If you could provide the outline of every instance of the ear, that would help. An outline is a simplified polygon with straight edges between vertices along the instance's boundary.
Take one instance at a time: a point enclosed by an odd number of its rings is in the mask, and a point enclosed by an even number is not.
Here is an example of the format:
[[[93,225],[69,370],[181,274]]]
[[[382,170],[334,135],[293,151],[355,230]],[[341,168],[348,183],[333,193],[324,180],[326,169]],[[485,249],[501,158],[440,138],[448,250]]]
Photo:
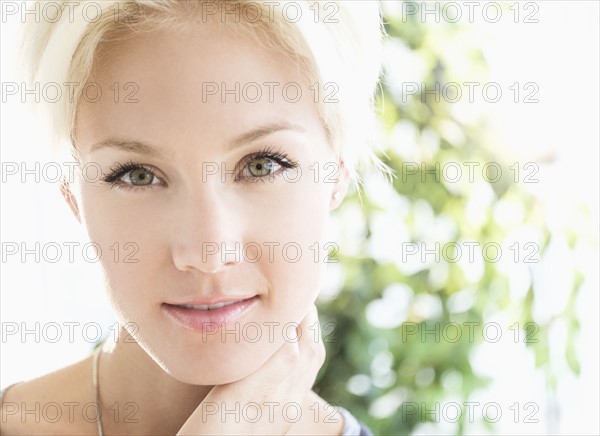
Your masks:
[[[345,197],[347,193],[351,179],[351,176],[349,171],[343,160],[339,160],[339,170],[337,174],[337,182],[334,184],[330,204],[330,211],[337,209]]]
[[[75,197],[72,192],[68,181],[63,176],[60,186],[61,194],[68,204],[70,208],[77,220],[81,223],[79,208]]]

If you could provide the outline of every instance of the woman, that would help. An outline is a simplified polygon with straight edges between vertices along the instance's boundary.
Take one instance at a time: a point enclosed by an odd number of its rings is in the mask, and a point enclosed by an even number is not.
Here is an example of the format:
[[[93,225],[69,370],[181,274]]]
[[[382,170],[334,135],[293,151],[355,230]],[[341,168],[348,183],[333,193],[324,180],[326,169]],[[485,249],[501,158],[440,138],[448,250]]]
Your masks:
[[[28,23],[26,47],[34,81],[69,85],[62,102],[48,104],[60,151],[77,158],[80,170],[74,180],[64,180],[61,189],[67,203],[101,253],[118,243],[135,245],[135,255],[127,261],[101,256],[108,295],[123,328],[119,337],[106,342],[84,361],[4,391],[2,434],[370,434],[346,409],[334,407],[310,390],[325,357],[315,303],[325,272],[327,252],[326,227],[330,212],[339,206],[352,180],[358,182],[358,167],[369,160],[386,171],[367,144],[374,119],[372,101],[379,74],[382,27],[378,2],[304,2],[162,1],[62,2],[62,7]],[[61,405],[61,418],[37,422],[20,413],[19,407],[50,402]],[[68,404],[88,405],[91,401],[96,413],[68,413]]]

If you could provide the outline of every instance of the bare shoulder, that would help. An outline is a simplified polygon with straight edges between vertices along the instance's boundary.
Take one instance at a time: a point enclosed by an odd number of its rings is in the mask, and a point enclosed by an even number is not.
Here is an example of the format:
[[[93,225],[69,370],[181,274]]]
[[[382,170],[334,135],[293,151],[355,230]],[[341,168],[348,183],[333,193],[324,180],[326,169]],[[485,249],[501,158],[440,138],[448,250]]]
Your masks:
[[[91,383],[91,356],[73,364],[31,380],[12,385],[5,393],[0,404],[0,411],[2,423],[2,435],[78,434],[95,434],[95,409],[86,411],[93,403],[93,391]]]

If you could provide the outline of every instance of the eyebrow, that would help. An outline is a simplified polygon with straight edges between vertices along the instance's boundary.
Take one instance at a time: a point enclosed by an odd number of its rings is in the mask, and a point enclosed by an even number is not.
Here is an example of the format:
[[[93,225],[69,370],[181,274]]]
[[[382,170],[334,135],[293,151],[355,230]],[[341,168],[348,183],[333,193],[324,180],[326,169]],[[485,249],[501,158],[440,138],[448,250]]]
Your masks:
[[[114,138],[110,138],[91,146],[91,152],[104,148],[115,148],[123,151],[159,157],[163,155],[163,153],[153,146],[142,142],[124,139]]]
[[[306,132],[306,129],[297,124],[286,121],[276,121],[259,127],[235,137],[230,143],[226,145],[226,149],[229,151],[239,147],[247,143],[250,143],[276,132],[287,130],[301,132]],[[160,157],[164,155],[163,151],[156,147],[139,141],[116,138],[109,138],[91,146],[91,152],[108,147],[116,148],[123,151],[136,153],[156,157]],[[172,153],[167,154],[172,155]]]
[[[301,126],[297,124],[285,121],[276,121],[254,129],[240,135],[235,138],[228,144],[227,149],[232,150],[243,145],[243,144],[253,142],[264,137],[276,132],[288,130],[305,133],[307,131]]]

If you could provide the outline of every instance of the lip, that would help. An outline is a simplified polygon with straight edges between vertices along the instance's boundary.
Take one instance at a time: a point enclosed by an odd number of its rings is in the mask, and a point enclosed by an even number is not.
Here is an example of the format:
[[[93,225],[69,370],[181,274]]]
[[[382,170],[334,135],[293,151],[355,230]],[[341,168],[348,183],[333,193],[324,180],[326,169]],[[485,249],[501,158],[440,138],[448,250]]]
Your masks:
[[[165,302],[164,304],[174,305],[178,306],[185,305],[212,305],[222,303],[227,303],[245,300],[250,299],[257,295],[245,295],[243,296],[235,296],[219,297],[200,299],[189,300],[177,302]]]
[[[168,303],[163,303],[161,307],[168,316],[179,325],[189,330],[196,331],[204,331],[209,328],[213,331],[217,330],[223,327],[227,324],[240,320],[244,315],[259,303],[259,295],[251,297],[233,297],[208,300],[192,300],[176,304]],[[222,303],[229,303],[233,301],[235,302],[219,308],[206,310],[189,308],[183,307],[183,305],[212,305]]]

